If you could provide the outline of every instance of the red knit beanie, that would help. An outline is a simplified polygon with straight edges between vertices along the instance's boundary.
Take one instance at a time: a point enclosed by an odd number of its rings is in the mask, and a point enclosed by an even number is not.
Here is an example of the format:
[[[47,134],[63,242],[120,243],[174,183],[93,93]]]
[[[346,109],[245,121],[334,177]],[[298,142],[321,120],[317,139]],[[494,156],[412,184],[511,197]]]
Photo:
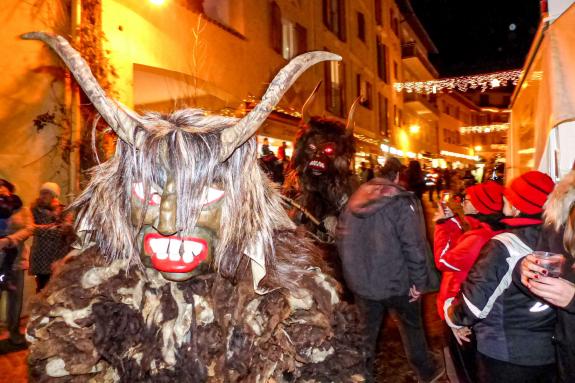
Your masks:
[[[503,195],[504,187],[493,181],[487,181],[487,182],[469,187],[466,189],[466,193],[469,199],[478,212],[482,214],[493,214],[501,212],[503,207]]]
[[[548,175],[538,171],[529,171],[513,179],[510,185],[505,188],[504,194],[511,204],[521,212],[527,214],[539,214],[543,212],[543,207],[549,195],[552,191],[555,185],[553,181]]]

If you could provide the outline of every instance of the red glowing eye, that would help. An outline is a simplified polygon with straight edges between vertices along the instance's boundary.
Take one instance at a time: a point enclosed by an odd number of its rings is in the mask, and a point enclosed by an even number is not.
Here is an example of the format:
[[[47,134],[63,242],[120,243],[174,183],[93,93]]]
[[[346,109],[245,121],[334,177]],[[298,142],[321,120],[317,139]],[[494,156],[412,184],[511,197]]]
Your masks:
[[[328,154],[332,154],[334,152],[334,148],[332,147],[326,147],[324,150],[325,153]]]

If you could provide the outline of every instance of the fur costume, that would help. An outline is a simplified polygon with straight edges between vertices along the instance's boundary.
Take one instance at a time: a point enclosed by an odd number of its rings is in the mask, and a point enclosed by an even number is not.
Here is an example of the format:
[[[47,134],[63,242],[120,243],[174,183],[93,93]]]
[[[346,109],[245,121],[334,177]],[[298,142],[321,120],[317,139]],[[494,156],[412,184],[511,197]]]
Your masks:
[[[305,223],[309,230],[322,238],[321,231],[326,232],[333,237],[338,215],[357,186],[350,167],[355,151],[353,132],[353,115],[357,104],[357,100],[353,104],[348,114],[348,120],[346,125],[336,119],[309,115],[309,109],[321,84],[316,87],[302,108],[302,120],[297,134],[287,184],[284,192],[292,198],[321,223],[320,228],[312,226],[303,214],[293,214],[297,223]]]
[[[22,37],[45,41],[62,59],[99,112],[119,136],[115,157],[93,169],[92,180],[72,206],[78,212],[76,228],[81,241],[39,298],[32,304],[27,336],[30,346],[29,364],[32,381],[83,382],[345,382],[363,380],[363,356],[356,313],[338,298],[337,283],[321,271],[316,249],[299,234],[282,207],[279,196],[257,165],[257,146],[252,136],[296,78],[314,63],[341,58],[325,52],[312,52],[295,58],[274,78],[260,104],[242,119],[208,115],[200,109],[179,110],[169,115],[151,113],[141,116],[108,99],[81,58],[62,37],[33,32]]]
[[[552,227],[555,232],[560,232],[563,227],[565,231],[563,242],[565,248],[575,257],[575,169],[564,176],[562,180],[557,184],[547,200],[544,212],[545,225]]]

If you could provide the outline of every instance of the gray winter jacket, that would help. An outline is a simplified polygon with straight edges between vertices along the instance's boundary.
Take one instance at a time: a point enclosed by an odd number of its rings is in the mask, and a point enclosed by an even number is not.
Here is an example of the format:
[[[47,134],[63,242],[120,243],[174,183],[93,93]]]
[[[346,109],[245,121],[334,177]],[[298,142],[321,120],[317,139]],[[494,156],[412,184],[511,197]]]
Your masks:
[[[352,292],[366,299],[380,300],[395,296],[408,296],[410,286],[415,285],[419,291],[429,291],[427,258],[430,250],[426,238],[424,220],[419,200],[411,193],[394,183],[382,178],[375,178],[361,186],[352,196],[339,222],[339,239],[338,244],[345,281]]]

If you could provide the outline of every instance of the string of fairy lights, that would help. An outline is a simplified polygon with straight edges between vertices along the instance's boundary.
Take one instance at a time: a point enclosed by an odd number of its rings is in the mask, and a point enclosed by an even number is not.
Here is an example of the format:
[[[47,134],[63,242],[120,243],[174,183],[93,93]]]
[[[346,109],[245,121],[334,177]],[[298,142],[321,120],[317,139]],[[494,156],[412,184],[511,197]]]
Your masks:
[[[516,85],[522,72],[521,70],[508,70],[497,72],[484,74],[460,76],[427,81],[405,82],[395,83],[394,88],[399,92],[432,94],[445,91],[449,92],[454,91],[465,92],[469,90],[474,90],[478,89],[483,92],[489,89],[497,88],[502,86],[506,86],[510,83]]]
[[[510,125],[509,123],[501,123],[497,124],[481,125],[474,126],[470,126],[460,127],[459,130],[461,134],[469,134],[474,133],[485,134],[495,132],[499,132],[504,131],[509,129]]]

